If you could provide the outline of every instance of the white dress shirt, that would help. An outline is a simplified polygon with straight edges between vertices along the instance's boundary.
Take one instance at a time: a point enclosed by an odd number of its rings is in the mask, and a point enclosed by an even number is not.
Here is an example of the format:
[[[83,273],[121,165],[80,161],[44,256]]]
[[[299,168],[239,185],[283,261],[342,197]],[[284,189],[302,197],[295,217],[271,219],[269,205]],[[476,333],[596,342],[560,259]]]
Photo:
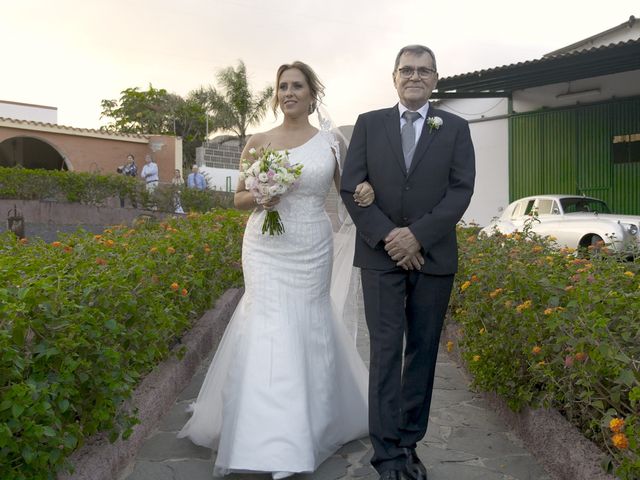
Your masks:
[[[144,165],[141,173],[141,177],[145,179],[146,183],[155,182],[159,182],[158,168],[156,163],[152,161]]]

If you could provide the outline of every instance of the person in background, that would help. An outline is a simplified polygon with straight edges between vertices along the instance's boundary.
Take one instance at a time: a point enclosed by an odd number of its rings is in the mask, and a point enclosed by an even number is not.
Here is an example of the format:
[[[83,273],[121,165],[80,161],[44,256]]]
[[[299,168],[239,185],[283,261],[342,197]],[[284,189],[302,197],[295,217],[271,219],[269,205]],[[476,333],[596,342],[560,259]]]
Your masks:
[[[184,180],[182,176],[181,171],[180,169],[176,169],[172,181],[172,185],[179,187],[185,186],[184,185]]]
[[[192,169],[192,173],[189,174],[187,181],[187,187],[190,188],[200,190],[206,190],[206,181],[203,175],[199,171],[198,165],[193,165]]]
[[[121,166],[117,167],[117,173],[121,174],[126,176],[137,177],[137,167],[135,163],[135,158],[133,154],[127,154],[127,163]],[[122,193],[120,196],[120,203],[122,209],[125,205],[125,197]]]
[[[185,183],[180,169],[176,169],[174,175],[172,179],[172,185],[174,188],[174,201],[175,213],[185,213],[181,205],[181,201],[180,194],[183,187]]]
[[[147,154],[145,157],[145,164],[141,172],[141,177],[145,180],[146,188],[149,193],[153,193],[157,187],[159,182],[158,168],[151,155]]]

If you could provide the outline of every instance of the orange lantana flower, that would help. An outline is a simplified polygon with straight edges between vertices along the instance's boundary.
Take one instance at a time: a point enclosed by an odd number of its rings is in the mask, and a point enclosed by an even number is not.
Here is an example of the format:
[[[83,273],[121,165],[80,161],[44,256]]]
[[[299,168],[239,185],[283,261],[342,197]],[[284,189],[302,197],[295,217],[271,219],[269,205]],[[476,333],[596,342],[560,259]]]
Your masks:
[[[613,445],[617,448],[621,450],[627,449],[629,445],[629,443],[628,439],[624,433],[618,433],[614,435],[613,434],[612,439]]]
[[[609,426],[609,428],[615,433],[621,433],[624,429],[625,424],[625,420],[621,418],[614,418],[610,421]]]

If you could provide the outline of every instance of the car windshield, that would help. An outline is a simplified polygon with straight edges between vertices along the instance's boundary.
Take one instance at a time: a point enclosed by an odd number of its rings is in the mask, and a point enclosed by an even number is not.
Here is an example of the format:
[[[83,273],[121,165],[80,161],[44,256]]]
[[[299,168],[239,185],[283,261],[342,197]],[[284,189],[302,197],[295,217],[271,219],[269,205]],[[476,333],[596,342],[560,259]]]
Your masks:
[[[572,197],[566,198],[559,199],[565,214],[587,212],[610,213],[608,206],[602,201],[594,199],[581,197]]]

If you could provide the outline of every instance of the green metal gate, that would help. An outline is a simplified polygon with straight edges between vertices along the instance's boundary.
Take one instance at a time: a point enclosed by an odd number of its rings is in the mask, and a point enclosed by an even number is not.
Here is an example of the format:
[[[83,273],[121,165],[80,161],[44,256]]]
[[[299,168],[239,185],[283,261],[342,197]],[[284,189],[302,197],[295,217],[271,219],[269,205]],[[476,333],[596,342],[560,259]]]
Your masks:
[[[625,163],[613,163],[612,138],[622,135],[640,134],[640,96],[595,104],[512,115],[509,120],[510,136],[509,180],[510,200],[537,194],[583,194],[604,199],[615,213],[640,214],[640,161]]]

